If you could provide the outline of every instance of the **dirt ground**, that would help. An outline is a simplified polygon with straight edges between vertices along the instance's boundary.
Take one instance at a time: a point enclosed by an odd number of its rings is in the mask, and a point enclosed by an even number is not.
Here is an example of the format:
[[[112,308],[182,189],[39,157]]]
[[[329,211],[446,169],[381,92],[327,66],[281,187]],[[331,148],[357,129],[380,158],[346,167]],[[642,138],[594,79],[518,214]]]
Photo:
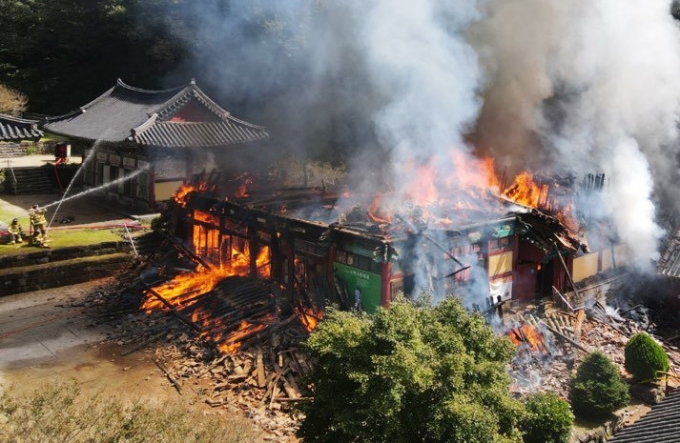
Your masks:
[[[0,298],[0,383],[6,386],[11,383],[20,390],[32,390],[44,383],[51,383],[75,378],[84,393],[101,390],[133,399],[160,399],[177,397],[179,395],[164,377],[148,352],[137,352],[124,356],[126,349],[114,342],[100,343],[111,334],[110,326],[96,323],[78,303],[90,292],[109,285],[111,280],[105,279],[66,287],[32,292]]]

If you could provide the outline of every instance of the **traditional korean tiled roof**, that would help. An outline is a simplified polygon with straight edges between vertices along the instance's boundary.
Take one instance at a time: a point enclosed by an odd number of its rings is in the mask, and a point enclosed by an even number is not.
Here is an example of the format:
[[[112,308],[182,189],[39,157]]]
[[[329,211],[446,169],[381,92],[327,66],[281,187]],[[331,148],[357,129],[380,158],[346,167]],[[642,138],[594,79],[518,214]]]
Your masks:
[[[662,401],[653,407],[649,412],[636,422],[617,433],[612,439],[608,440],[611,443],[676,443],[680,442],[680,389],[676,389]]]
[[[45,130],[61,135],[93,141],[110,142],[132,142],[144,146],[177,148],[206,147],[216,147],[250,142],[267,139],[268,135],[265,128],[235,118],[209,98],[193,81],[185,87],[158,91],[135,88],[127,85],[119,79],[115,86],[93,101],[72,113],[48,119],[45,124]],[[198,121],[190,121],[175,118],[187,105],[197,106],[209,117]]]
[[[36,140],[43,136],[43,132],[38,129],[38,122],[34,120],[23,119],[1,114],[0,115],[0,141],[7,141]]]

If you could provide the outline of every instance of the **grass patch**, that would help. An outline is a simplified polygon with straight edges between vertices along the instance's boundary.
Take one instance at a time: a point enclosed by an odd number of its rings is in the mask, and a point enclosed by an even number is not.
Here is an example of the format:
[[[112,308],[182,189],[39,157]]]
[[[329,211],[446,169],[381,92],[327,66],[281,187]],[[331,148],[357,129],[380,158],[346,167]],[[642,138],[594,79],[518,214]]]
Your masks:
[[[110,229],[98,229],[87,228],[83,229],[50,230],[47,237],[52,240],[49,244],[51,248],[67,247],[72,246],[80,246],[105,242],[110,241],[118,241],[122,240],[121,236],[117,232]]]
[[[103,229],[85,228],[81,229],[75,228],[73,229],[51,230],[48,233],[48,238],[52,240],[48,244],[51,249],[76,246],[83,246],[112,241],[122,241],[121,230],[117,229]],[[4,244],[0,245],[0,255],[15,254],[21,254],[40,249],[35,246],[30,245],[26,237],[23,244],[13,245]],[[24,231],[26,235],[29,233]]]
[[[241,417],[219,415],[215,413],[205,415],[204,409],[184,403],[167,401],[163,402],[125,401],[102,392],[91,395],[82,395],[76,382],[72,381],[59,383],[47,383],[26,394],[22,394],[12,387],[0,393],[0,434],[6,442],[67,442],[72,443],[103,442],[216,443],[252,443],[258,441],[256,431],[248,421]]]

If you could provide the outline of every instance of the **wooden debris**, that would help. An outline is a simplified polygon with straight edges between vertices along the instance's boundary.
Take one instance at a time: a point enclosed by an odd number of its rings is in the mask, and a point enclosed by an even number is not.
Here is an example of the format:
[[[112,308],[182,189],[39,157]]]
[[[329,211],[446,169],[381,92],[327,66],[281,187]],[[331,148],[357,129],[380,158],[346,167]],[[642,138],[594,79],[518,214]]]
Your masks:
[[[154,359],[155,364],[156,364],[175,388],[180,395],[181,393],[181,386],[177,380],[170,373],[163,363],[161,363],[158,359]]]

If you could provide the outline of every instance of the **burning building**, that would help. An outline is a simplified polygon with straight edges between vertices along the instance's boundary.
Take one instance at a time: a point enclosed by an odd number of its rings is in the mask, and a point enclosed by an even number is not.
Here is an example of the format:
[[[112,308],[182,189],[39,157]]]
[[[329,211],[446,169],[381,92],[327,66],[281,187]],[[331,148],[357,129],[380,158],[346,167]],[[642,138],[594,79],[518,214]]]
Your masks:
[[[176,195],[177,204],[173,213],[175,234],[184,239],[196,254],[217,268],[226,269],[231,273],[269,280],[280,285],[289,297],[320,309],[328,303],[373,312],[380,306],[387,307],[397,297],[415,298],[424,293],[439,298],[452,293],[462,298],[468,307],[484,311],[507,300],[525,301],[570,292],[592,277],[625,264],[624,249],[611,244],[599,250],[592,250],[580,235],[574,219],[564,216],[565,207],[558,208],[557,183],[544,179],[538,186],[531,177],[519,177],[500,194],[488,189],[477,189],[473,199],[465,205],[455,205],[434,211],[404,203],[398,212],[386,214],[377,197],[371,203],[347,205],[349,191],[342,188],[257,188],[226,192],[214,176],[181,188]],[[581,185],[593,186],[591,177]]]

